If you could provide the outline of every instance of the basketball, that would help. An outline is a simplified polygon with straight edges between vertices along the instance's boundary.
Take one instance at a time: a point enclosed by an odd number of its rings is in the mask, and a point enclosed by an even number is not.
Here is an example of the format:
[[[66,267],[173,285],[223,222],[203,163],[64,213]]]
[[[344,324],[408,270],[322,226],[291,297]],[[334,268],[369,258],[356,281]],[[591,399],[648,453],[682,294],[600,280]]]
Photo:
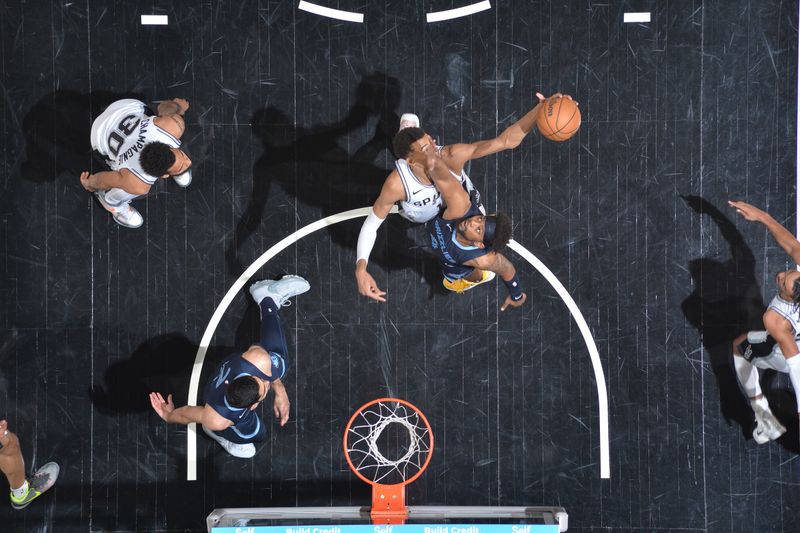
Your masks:
[[[581,114],[577,103],[569,98],[555,96],[551,96],[544,101],[542,110],[537,119],[537,126],[543,136],[552,141],[565,141],[569,139],[577,132],[580,127],[581,121]]]

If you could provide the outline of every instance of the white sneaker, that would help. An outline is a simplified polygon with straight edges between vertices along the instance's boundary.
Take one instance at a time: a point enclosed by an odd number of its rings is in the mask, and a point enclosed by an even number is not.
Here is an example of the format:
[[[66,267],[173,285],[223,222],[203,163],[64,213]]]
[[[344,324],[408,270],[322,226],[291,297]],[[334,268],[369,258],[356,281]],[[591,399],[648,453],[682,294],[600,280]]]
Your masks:
[[[192,172],[191,168],[178,175],[172,176],[173,179],[178,186],[185,188],[189,186],[192,181]]]
[[[753,438],[759,445],[777,439],[786,432],[786,428],[777,420],[768,408],[766,409],[754,404],[753,409],[755,414],[756,426],[753,432]]]
[[[409,127],[413,127],[418,128],[420,124],[420,121],[417,115],[410,113],[404,113],[401,117],[398,131]]]
[[[280,307],[286,305],[289,298],[306,292],[310,289],[310,285],[308,281],[301,277],[296,275],[287,275],[279,280],[264,280],[254,283],[249,290],[252,297],[258,305],[264,298],[269,297]]]
[[[256,452],[255,445],[251,443],[245,444],[239,444],[231,442],[218,435],[212,431],[201,425],[202,428],[205,434],[221,445],[230,455],[240,458],[253,458]]]
[[[143,217],[139,212],[128,203],[117,206],[112,205],[107,203],[105,199],[105,191],[96,191],[94,194],[103,207],[109,212],[117,223],[125,227],[132,228],[139,228],[143,223]]]

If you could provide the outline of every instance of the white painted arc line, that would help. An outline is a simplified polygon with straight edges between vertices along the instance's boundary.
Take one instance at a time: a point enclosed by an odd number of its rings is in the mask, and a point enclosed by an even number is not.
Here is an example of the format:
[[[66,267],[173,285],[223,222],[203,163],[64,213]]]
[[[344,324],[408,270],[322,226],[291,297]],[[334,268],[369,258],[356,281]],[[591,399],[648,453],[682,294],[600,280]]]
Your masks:
[[[296,232],[286,237],[271,247],[252,263],[234,283],[224,296],[211,318],[202,337],[196,356],[191,375],[187,405],[196,405],[199,391],[199,382],[205,356],[219,322],[236,296],[255,273],[272,258],[286,248],[308,235],[318,230],[331,225],[354,218],[365,217],[371,212],[371,206],[356,209],[329,216],[307,225]],[[187,480],[192,481],[196,480],[197,453],[196,446],[196,425],[192,422],[187,433]],[[391,212],[396,214],[397,210],[395,205]]]
[[[212,316],[200,342],[191,374],[187,405],[196,405],[199,388],[199,381],[206,352],[220,321],[230,304],[239,292],[256,272],[273,257],[302,238],[322,228],[347,220],[367,216],[371,210],[371,206],[344,212],[326,217],[304,227],[275,244],[254,261],[234,283],[225,295]],[[587,324],[576,304],[564,287],[555,276],[543,263],[524,247],[512,239],[508,246],[538,270],[563,299],[579,328],[589,351],[597,382],[600,420],[601,478],[610,478],[608,431],[608,410],[606,384],[598,352]],[[196,480],[197,464],[196,441],[196,424],[189,424],[187,434],[187,480],[192,481]],[[393,207],[390,213],[397,213],[397,208]]]
[[[303,0],[301,0],[298,5],[298,9],[306,11],[320,16],[351,22],[363,23],[364,19],[364,14],[360,13],[334,9],[322,6]]]
[[[168,25],[168,15],[141,15],[141,25]]]
[[[651,21],[651,12],[625,12],[623,19],[624,23],[642,23]]]
[[[601,360],[591,332],[579,308],[567,290],[550,269],[528,250],[513,239],[507,243],[509,247],[526,260],[549,282],[563,300],[579,328],[589,352],[595,376],[598,396],[600,440],[600,456],[601,478],[606,479],[610,478],[610,466],[607,389]]]
[[[426,21],[429,23],[438,22],[468,16],[485,10],[492,9],[489,0],[484,0],[469,5],[454,9],[428,13],[426,15]]]

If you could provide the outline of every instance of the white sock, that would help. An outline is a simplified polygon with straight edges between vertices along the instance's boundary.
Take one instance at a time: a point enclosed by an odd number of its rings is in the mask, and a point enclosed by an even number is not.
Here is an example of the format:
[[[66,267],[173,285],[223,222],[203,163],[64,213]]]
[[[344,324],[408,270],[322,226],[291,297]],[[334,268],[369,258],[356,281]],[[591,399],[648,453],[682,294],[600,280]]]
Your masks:
[[[29,481],[25,480],[21,487],[14,489],[13,487],[11,490],[12,493],[15,498],[19,499],[23,497],[27,494],[29,486],[28,487],[28,482]]]
[[[786,359],[787,366],[790,379],[793,386],[796,398],[798,412],[800,412],[800,355],[796,355]]]
[[[139,195],[132,194],[122,189],[118,188],[113,188],[106,191],[105,196],[106,202],[113,206],[117,206],[128,203],[132,200],[138,197]]]
[[[768,402],[765,396],[762,395],[762,397],[758,399],[751,399],[750,402],[752,408],[759,407],[764,411],[771,412]]]
[[[746,396],[751,399],[762,394],[759,382],[759,374],[757,369],[743,357],[734,354],[733,358],[736,372],[737,378]]]

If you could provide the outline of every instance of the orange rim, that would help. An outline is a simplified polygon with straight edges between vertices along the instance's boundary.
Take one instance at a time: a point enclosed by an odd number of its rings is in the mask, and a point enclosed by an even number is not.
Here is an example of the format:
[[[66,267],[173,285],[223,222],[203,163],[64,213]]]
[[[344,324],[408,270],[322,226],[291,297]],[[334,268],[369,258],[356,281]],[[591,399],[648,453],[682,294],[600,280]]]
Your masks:
[[[428,432],[430,443],[426,459],[418,471],[410,478],[399,483],[390,484],[396,486],[404,486],[416,480],[426,469],[432,457],[434,449],[434,436],[430,425],[423,412],[414,405],[404,400],[396,398],[380,398],[371,401],[363,405],[356,410],[349,420],[345,428],[343,438],[343,448],[346,460],[353,473],[363,481],[371,485],[386,485],[369,479],[359,472],[351,460],[348,451],[347,441],[349,432],[353,423],[361,412],[365,409],[375,404],[383,402],[393,402],[398,403],[410,408],[419,416]]]

